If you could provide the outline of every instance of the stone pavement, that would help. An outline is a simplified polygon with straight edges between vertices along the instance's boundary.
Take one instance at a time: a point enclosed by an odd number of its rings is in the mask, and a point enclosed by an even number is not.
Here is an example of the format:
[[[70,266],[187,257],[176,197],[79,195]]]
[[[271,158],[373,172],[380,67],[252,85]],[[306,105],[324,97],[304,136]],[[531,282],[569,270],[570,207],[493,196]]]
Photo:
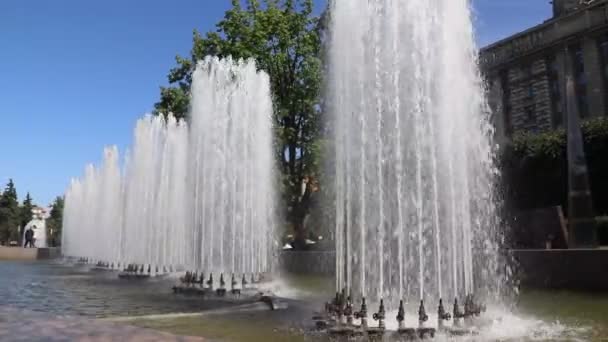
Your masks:
[[[176,336],[166,333],[110,322],[103,322],[84,318],[72,317],[50,317],[43,314],[10,308],[0,307],[0,341],[14,342],[25,341],[29,342],[46,341],[54,342],[65,341],[82,341],[91,342],[114,341],[148,341],[152,342],[161,341],[200,342],[205,340],[197,337]]]

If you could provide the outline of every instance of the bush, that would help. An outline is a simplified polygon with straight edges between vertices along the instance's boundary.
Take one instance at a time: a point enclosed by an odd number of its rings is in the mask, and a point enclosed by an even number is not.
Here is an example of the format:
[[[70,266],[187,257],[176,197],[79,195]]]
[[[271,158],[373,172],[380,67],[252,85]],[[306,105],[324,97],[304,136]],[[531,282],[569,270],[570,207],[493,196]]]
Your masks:
[[[608,216],[602,216],[596,218],[596,222],[598,235],[598,240],[600,245],[604,246],[608,245]]]
[[[523,133],[517,134],[513,137],[512,142],[503,147],[500,154],[499,163],[503,172],[503,186],[508,207],[527,210],[536,208],[560,205],[564,207],[564,212],[567,213],[568,194],[567,145],[566,133],[564,128],[539,134]],[[600,213],[608,213],[608,118],[601,117],[588,120],[582,123],[582,130],[585,150],[588,166],[591,189],[596,211]]]

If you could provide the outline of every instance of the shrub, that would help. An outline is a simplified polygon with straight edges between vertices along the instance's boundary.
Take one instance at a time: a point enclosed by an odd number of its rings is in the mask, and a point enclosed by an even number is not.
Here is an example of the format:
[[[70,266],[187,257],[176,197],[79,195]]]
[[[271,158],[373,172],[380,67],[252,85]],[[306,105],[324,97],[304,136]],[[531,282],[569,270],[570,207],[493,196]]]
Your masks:
[[[596,217],[596,221],[598,236],[599,244],[604,246],[608,245],[608,216],[599,216],[601,217]]]
[[[510,143],[503,147],[499,156],[499,163],[503,172],[503,187],[508,206],[517,209],[530,209],[549,206],[562,205],[567,214],[567,192],[568,182],[567,159],[567,138],[564,128],[539,134],[521,133],[515,135]],[[600,213],[608,213],[608,118],[600,117],[585,121],[581,124],[592,194],[596,211]]]

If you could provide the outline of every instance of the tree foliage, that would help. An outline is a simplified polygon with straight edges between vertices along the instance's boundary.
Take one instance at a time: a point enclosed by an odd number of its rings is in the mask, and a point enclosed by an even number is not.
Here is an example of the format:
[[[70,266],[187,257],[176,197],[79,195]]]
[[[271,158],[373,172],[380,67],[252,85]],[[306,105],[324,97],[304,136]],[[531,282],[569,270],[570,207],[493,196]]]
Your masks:
[[[48,241],[50,246],[61,246],[61,236],[63,216],[64,202],[64,197],[57,197],[51,207],[50,216],[47,220],[46,225],[48,233],[47,235],[49,240]]]
[[[313,0],[232,0],[232,8],[227,11],[224,17],[216,26],[216,30],[203,35],[194,31],[192,52],[188,58],[176,57],[177,66],[170,71],[168,78],[172,86],[161,89],[161,99],[155,106],[156,113],[172,113],[177,117],[187,117],[192,75],[198,61],[209,55],[239,59],[255,58],[258,68],[269,73],[274,104],[275,154],[281,176],[283,198],[289,210],[297,205],[298,191],[301,181],[305,175],[313,176],[318,173],[321,146],[319,142],[321,109],[320,100],[322,65],[320,57],[323,22],[313,14]]]
[[[7,184],[4,190],[0,196],[0,243],[6,243],[10,241],[18,241],[18,228],[20,219],[19,212],[19,206],[16,188],[11,178]]]
[[[19,210],[19,226],[20,228],[18,241],[22,241],[21,240],[23,233],[23,229],[32,218],[32,210],[34,206],[32,199],[29,192],[28,192]]]
[[[503,184],[506,190],[506,197],[511,204],[518,209],[529,209],[549,206],[560,205],[567,207],[567,188],[568,184],[567,155],[567,141],[565,129],[559,129],[539,134],[524,133],[514,137],[512,143],[503,148],[501,159],[504,178]],[[608,174],[608,118],[600,117],[585,121],[581,125],[583,135],[584,147],[588,166],[590,182],[595,208],[600,213],[608,213],[608,178],[604,175]]]

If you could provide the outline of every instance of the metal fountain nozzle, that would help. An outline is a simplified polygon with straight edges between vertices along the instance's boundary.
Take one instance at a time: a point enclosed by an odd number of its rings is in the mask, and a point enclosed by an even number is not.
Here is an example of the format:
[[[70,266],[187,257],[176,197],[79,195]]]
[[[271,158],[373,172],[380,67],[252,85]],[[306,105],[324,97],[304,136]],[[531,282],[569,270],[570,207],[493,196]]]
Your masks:
[[[335,306],[339,306],[340,302],[340,292],[336,292],[336,295],[333,303]]]
[[[341,292],[338,294],[337,311],[339,315],[340,315],[344,314],[347,302],[346,290],[344,287]]]
[[[200,276],[198,280],[198,283],[202,286],[204,283],[204,278],[205,280],[204,273],[205,272],[201,272]]]
[[[234,289],[236,288],[237,282],[235,278],[235,276],[233,272],[231,279],[231,288]]]
[[[474,295],[470,294],[466,296],[465,302],[464,315],[468,317],[476,316],[480,316],[481,313],[486,311],[486,309],[485,305],[482,305],[475,303]]]
[[[220,278],[220,288],[224,288],[225,287],[225,283],[223,273],[221,273]]]
[[[247,282],[245,274],[243,274],[242,277],[242,287],[245,288],[247,286],[248,282]]]
[[[336,292],[336,296],[335,297],[331,302],[327,302],[325,305],[325,309],[327,313],[331,314],[335,314],[338,313],[338,309],[340,301],[340,296],[339,292]]]
[[[151,265],[149,264],[148,266],[147,273],[150,274],[151,274]]]
[[[465,316],[465,314],[461,311],[459,305],[458,300],[456,297],[454,302],[453,309],[453,315],[454,319],[458,319],[466,317]]]
[[[213,275],[211,272],[208,280],[207,283],[207,284],[210,289],[213,285]]]
[[[446,312],[444,307],[442,299],[439,300],[438,315],[438,320],[441,321],[447,321],[451,319],[451,317],[450,313]]]
[[[373,314],[372,318],[377,321],[379,322],[379,326],[380,328],[384,328],[385,327],[384,323],[385,317],[385,310],[383,300],[382,298],[380,301],[379,311]]]
[[[427,321],[428,321],[428,316],[425,310],[424,304],[423,300],[421,300],[418,312],[419,322],[421,324]]]
[[[400,300],[400,302],[397,316],[396,317],[399,326],[399,330],[400,329],[404,328],[405,312],[403,301],[404,300]]]
[[[354,313],[355,318],[359,319],[363,319],[367,317],[367,309],[366,300],[364,296],[362,299],[362,303],[360,311]]]
[[[351,299],[351,298],[350,294],[347,298],[345,307],[344,312],[345,317],[346,315],[347,320],[347,324],[352,325],[353,323],[353,307]]]

